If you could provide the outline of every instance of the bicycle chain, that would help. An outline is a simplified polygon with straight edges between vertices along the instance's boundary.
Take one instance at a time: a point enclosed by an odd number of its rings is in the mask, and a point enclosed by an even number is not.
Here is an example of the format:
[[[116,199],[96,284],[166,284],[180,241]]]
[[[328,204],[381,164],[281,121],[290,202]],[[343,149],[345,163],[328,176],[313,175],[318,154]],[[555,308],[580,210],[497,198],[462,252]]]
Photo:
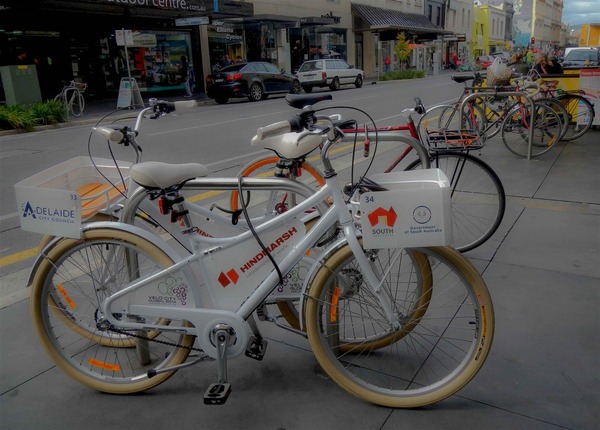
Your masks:
[[[150,338],[150,337],[132,333],[128,331],[119,329],[113,326],[110,326],[107,331],[114,332],[120,334],[126,335],[132,337],[141,339],[169,346],[174,346],[180,348],[188,349],[192,351],[204,352],[202,349],[191,346],[187,346],[172,342],[154,339]]]

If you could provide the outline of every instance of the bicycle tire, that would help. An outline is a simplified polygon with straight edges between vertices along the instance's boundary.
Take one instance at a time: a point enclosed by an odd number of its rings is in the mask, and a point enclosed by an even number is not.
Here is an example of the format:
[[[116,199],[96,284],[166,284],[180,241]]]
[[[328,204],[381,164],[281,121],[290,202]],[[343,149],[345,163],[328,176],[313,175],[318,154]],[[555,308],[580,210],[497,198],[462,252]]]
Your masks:
[[[119,394],[145,391],[163,382],[174,374],[175,370],[158,374],[152,378],[148,377],[148,370],[173,366],[185,362],[195,337],[167,331],[152,331],[145,335],[152,340],[143,340],[133,336],[101,330],[97,326],[100,304],[103,299],[129,282],[126,268],[126,258],[117,258],[118,252],[133,251],[138,260],[137,277],[145,276],[174,264],[173,260],[158,247],[133,233],[111,229],[98,228],[85,231],[81,239],[62,238],[47,254],[45,261],[40,265],[33,279],[30,305],[34,328],[45,350],[57,365],[69,376],[78,382],[97,391]],[[164,324],[173,323],[162,318],[154,321]],[[170,342],[178,346],[164,344],[160,341]],[[181,320],[176,324],[187,324]]]
[[[433,285],[426,312],[417,320],[407,322],[415,325],[398,339],[383,346],[342,351],[340,347],[340,333],[360,328],[366,331],[376,330],[394,332],[385,318],[385,313],[373,296],[370,287],[362,284],[363,277],[356,277],[358,286],[340,296],[335,289],[345,269],[358,270],[352,253],[347,246],[333,254],[315,276],[306,298],[306,315],[308,340],[318,362],[327,374],[341,387],[352,394],[369,402],[388,407],[413,408],[435,403],[457,392],[469,382],[481,368],[491,348],[494,329],[494,313],[490,296],[483,280],[471,263],[457,251],[449,247],[436,247],[417,249],[429,258],[432,269]],[[350,310],[364,308],[371,309],[358,317]],[[409,277],[411,273],[401,273],[395,282],[400,283]],[[391,274],[396,275],[392,270],[386,272],[387,267],[382,267],[380,273],[385,273],[388,281]],[[392,302],[393,310],[400,304],[399,300]],[[388,284],[383,281],[382,290]]]
[[[548,106],[556,112],[559,117],[561,125],[561,131],[558,140],[564,140],[567,130],[567,125],[569,121],[569,114],[561,103],[557,99],[546,97],[535,99],[535,103],[544,104]]]
[[[523,157],[528,157],[531,106],[527,104],[515,106],[507,115],[502,124],[502,140],[507,149],[516,155]],[[549,151],[559,139],[561,131],[561,121],[558,114],[549,106],[542,104],[534,103],[535,115],[535,121],[533,125],[533,139],[531,146],[531,157],[539,156]]]
[[[569,121],[564,134],[561,140],[566,141],[572,141],[584,135],[592,126],[595,114],[594,106],[589,100],[582,96],[575,94],[562,94],[555,98],[564,107],[568,114]]]
[[[76,117],[80,117],[83,112],[85,105],[84,97],[79,90],[75,88],[69,100],[69,111]]]
[[[246,177],[269,177],[274,175],[275,166],[280,162],[280,158],[275,156],[268,155],[254,160],[245,165],[240,171],[238,175]],[[253,191],[246,194],[246,204],[250,199],[250,204],[262,203],[263,201],[271,202],[262,212],[279,211],[285,211],[285,206],[289,206],[286,198],[295,199],[295,196],[288,196],[288,192],[280,193],[276,196],[272,194],[267,197],[266,195],[273,192],[263,191]],[[319,170],[307,161],[302,161],[302,171],[307,171],[310,176],[300,179],[305,183],[317,189],[325,184],[325,181]],[[230,208],[237,211],[240,207],[239,191],[235,190],[230,193]],[[296,180],[301,178],[288,169],[284,174],[286,177],[290,177]]]
[[[427,110],[425,114],[420,118],[416,128],[419,138],[423,144],[427,144],[427,140],[428,132],[436,132],[450,130],[473,129],[473,126],[469,115],[463,115],[462,124],[459,124],[459,118],[458,111],[459,105],[439,105]]]
[[[501,223],[505,212],[506,202],[505,190],[500,179],[493,169],[482,160],[468,153],[443,151],[431,153],[431,167],[441,169],[446,175],[450,181],[452,213],[452,240],[451,245],[461,252],[469,251],[479,246],[488,240],[496,231]],[[406,170],[420,169],[421,164],[420,160],[416,160],[407,166]]]

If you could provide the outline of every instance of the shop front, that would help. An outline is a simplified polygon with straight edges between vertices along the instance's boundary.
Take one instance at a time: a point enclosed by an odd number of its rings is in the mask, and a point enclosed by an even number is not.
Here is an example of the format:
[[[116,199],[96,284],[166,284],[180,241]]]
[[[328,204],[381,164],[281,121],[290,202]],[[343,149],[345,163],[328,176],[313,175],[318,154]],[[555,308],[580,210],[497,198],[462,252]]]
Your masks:
[[[269,62],[289,72],[295,72],[305,60],[320,58],[347,58],[347,31],[329,26],[335,23],[335,17],[299,17],[262,14],[256,16],[237,19],[214,20],[208,28],[210,59],[212,70],[237,61],[264,61]]]
[[[36,67],[43,99],[53,98],[61,89],[64,82],[74,80],[87,83],[86,97],[108,97],[116,95],[122,78],[134,78],[142,92],[182,91],[180,70],[182,55],[188,58],[197,91],[203,91],[202,62],[199,25],[200,17],[207,24],[210,18],[252,14],[252,5],[244,2],[242,7],[232,11],[227,10],[242,2],[232,1],[212,1],[196,0],[155,2],[104,0],[32,0],[26,1],[0,0],[0,41],[1,65],[15,64],[18,52],[26,50],[32,66]],[[115,34],[126,29],[131,38],[121,43]]]

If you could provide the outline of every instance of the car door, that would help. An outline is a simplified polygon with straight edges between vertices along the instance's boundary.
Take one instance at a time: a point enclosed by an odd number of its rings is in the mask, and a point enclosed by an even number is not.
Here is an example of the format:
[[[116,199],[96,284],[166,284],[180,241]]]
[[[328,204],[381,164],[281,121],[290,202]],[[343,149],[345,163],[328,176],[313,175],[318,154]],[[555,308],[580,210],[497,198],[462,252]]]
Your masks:
[[[350,65],[350,64],[345,61],[340,59],[335,61],[338,62],[338,67],[343,70],[344,78],[344,83],[348,84],[356,82],[357,70]]]
[[[262,63],[265,68],[269,83],[269,90],[265,90],[272,93],[279,92],[288,92],[291,86],[289,81],[285,74],[282,73],[277,67],[270,63]]]

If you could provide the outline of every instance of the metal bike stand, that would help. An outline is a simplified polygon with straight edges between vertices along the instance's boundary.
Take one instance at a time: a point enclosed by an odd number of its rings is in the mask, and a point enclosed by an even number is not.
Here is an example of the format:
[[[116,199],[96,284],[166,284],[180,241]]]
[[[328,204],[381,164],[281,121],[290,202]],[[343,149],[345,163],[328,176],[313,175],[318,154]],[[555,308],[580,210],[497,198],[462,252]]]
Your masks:
[[[505,92],[501,91],[485,91],[483,92],[479,92],[468,95],[461,103],[459,114],[459,124],[462,124],[463,116],[463,108],[466,103],[470,100],[474,98],[480,98],[482,97],[499,95],[506,96],[513,96],[524,97],[529,103],[531,107],[528,148],[527,160],[531,160],[532,148],[532,144],[533,136],[535,116],[534,101],[528,93],[516,91],[509,91]]]

